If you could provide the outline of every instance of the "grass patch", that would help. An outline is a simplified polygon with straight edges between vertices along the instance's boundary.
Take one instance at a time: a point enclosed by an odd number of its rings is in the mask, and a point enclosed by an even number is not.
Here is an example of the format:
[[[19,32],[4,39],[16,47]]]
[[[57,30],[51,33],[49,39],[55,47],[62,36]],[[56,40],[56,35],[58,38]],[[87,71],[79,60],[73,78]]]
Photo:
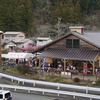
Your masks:
[[[77,75],[79,76],[73,75],[72,80],[70,77],[72,76],[60,75],[54,73],[50,73],[48,77],[48,73],[45,73],[44,71],[44,76],[41,71],[41,73],[42,75],[35,73],[31,73],[31,74],[27,72],[26,71],[26,70],[24,71],[27,73],[24,74],[20,72],[17,68],[17,67],[13,67],[7,66],[9,67],[3,67],[2,70],[5,71],[11,72],[17,74],[25,75],[27,78],[27,76],[34,79],[39,80],[47,81],[56,82],[66,83],[67,85],[67,83],[70,84],[74,84],[88,86],[86,85],[90,86],[88,85],[92,86],[90,85],[95,86],[100,86],[100,78],[99,76],[96,82],[93,80],[92,79],[92,78],[95,79],[95,77],[88,77],[86,76],[85,82],[82,78],[82,76]],[[96,83],[90,83],[94,81]],[[21,66],[20,66],[19,67],[23,67]]]
[[[26,73],[25,75],[31,77],[35,77],[37,75],[31,74],[33,75],[29,74]]]
[[[5,71],[10,68],[6,67],[3,67],[2,70]]]
[[[62,78],[58,77],[54,79],[54,81],[61,82],[62,80]]]

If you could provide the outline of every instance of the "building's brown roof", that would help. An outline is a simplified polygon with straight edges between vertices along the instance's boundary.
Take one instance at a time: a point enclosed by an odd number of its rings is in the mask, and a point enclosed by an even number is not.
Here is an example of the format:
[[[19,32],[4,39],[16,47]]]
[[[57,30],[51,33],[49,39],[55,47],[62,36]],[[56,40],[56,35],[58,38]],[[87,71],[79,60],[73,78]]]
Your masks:
[[[72,34],[73,35],[83,40],[96,47],[100,49],[100,38],[99,40],[100,36],[100,32],[86,31],[84,31],[84,34],[81,34],[75,31],[69,31],[67,34],[55,40],[54,40],[51,42],[33,51],[33,53],[35,53],[43,50],[56,42],[57,42],[62,39]]]
[[[48,58],[57,58],[62,59],[60,58],[66,59],[68,59],[71,60],[69,59],[74,60],[80,60],[91,61],[95,61],[97,56],[99,55],[100,51],[98,50],[88,50],[74,49],[59,49],[53,48],[49,48],[43,52],[41,56],[41,57]]]

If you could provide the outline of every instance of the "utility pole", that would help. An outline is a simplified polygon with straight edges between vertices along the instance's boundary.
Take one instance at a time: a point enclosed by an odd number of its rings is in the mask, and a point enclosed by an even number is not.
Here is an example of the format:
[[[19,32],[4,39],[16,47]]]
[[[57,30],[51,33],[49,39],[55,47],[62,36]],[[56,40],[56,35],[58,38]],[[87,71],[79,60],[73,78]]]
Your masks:
[[[58,37],[59,39],[60,31],[60,24],[61,18],[58,17]]]
[[[0,33],[0,65],[2,65],[1,52],[2,54],[1,49],[1,41],[3,32],[1,30]]]

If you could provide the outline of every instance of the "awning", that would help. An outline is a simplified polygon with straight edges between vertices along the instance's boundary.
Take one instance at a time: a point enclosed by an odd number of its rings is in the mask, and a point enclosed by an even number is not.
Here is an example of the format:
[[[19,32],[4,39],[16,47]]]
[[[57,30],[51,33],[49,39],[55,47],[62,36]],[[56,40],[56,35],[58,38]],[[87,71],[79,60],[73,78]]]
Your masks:
[[[4,58],[5,58],[7,54],[1,54],[1,57]]]
[[[23,53],[13,52],[9,52],[6,56],[5,58],[13,59],[24,58],[29,58],[33,56],[33,54],[29,53]]]
[[[50,58],[57,58],[58,60],[58,58],[62,59],[77,60],[93,61],[95,61],[100,52],[99,50],[88,50],[74,49],[61,49],[49,48],[43,52],[41,56],[41,57]]]

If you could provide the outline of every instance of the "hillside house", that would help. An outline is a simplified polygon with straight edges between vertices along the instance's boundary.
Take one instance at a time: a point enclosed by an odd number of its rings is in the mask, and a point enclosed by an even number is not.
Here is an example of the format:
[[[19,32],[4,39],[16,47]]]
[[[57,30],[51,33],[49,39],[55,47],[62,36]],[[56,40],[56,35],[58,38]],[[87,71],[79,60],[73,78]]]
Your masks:
[[[16,40],[19,39],[17,40],[21,39],[25,39],[25,33],[21,32],[6,32],[4,33],[3,34],[3,39],[10,40],[10,41],[12,40]]]
[[[91,67],[91,74],[95,75],[93,74],[97,73],[95,72],[95,68],[98,68],[99,73],[100,71],[100,32],[94,31],[85,31],[83,26],[73,26],[69,27],[70,29],[70,31],[66,33],[67,34],[49,43],[48,44],[41,47],[34,51],[33,52],[33,53],[37,52],[42,51],[42,55],[40,57],[40,62],[42,58],[49,59],[49,60],[45,62],[49,63],[53,63],[55,68],[56,67],[58,66],[56,66],[57,62],[62,63],[64,67],[63,70],[65,73],[67,65],[71,65],[75,66],[78,71],[82,73],[84,73],[86,71],[87,74],[89,70]],[[82,69],[84,68],[84,62],[86,65],[86,70]],[[41,62],[38,64],[41,65]]]
[[[36,45],[38,46],[42,46],[51,42],[52,40],[53,39],[42,37],[38,37],[36,40]]]
[[[13,49],[17,48],[24,48],[29,44],[33,44],[34,43],[33,40],[27,39],[25,37],[25,33],[21,32],[5,32],[3,35],[4,40],[3,38],[2,41],[3,49],[15,50]]]

